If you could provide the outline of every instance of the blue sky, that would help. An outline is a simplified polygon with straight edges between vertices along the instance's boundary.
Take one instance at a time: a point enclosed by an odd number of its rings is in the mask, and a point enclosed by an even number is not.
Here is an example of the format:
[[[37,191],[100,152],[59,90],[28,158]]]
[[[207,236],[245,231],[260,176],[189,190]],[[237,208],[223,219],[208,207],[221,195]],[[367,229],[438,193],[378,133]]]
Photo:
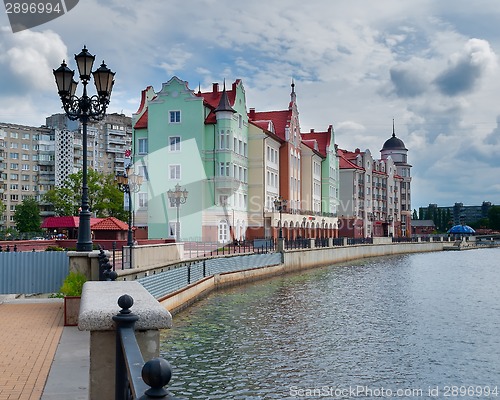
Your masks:
[[[312,0],[308,2],[293,0],[254,1],[204,0],[178,1],[84,0],[66,14],[41,26],[13,34],[5,12],[0,18],[0,121],[31,125],[43,125],[46,116],[61,110],[52,74],[64,58],[75,69],[73,57],[85,44],[99,63],[104,59],[117,76],[109,111],[131,114],[138,109],[141,90],[150,84],[157,90],[174,75],[189,82],[191,88],[208,90],[213,82],[242,80],[246,89],[247,105],[263,111],[287,108],[291,78],[295,80],[302,132],[325,129],[332,123],[338,145],[346,150],[369,149],[376,155],[392,131],[392,118],[396,123],[396,135],[406,143],[413,176],[412,196],[414,209],[432,202],[445,207],[459,201],[471,206],[487,200],[500,205],[500,73],[498,59],[500,52],[500,8],[496,1],[426,0],[399,1],[395,0]]]

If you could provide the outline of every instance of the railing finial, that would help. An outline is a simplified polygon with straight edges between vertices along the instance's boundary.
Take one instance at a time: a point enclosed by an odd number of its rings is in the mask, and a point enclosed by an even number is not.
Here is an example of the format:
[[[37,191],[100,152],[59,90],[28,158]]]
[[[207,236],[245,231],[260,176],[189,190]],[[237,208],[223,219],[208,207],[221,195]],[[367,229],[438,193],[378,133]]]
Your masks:
[[[168,384],[172,375],[172,369],[169,363],[165,359],[158,357],[150,360],[145,363],[142,369],[142,377],[144,382],[152,388],[145,391],[145,394],[154,398],[164,398],[169,395],[169,392],[163,387]]]
[[[125,295],[120,296],[118,300],[118,304],[121,309],[119,313],[122,314],[129,314],[131,313],[130,309],[132,306],[134,302],[133,298],[129,295],[127,294],[123,294]]]

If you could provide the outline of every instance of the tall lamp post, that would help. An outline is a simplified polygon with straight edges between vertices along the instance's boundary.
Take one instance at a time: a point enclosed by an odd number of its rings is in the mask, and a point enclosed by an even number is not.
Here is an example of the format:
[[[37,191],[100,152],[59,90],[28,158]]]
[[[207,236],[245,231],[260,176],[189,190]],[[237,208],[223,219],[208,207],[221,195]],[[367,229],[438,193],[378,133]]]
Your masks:
[[[170,201],[170,205],[173,207],[176,207],[177,211],[176,228],[176,241],[179,242],[180,240],[180,224],[179,219],[180,205],[186,203],[188,195],[188,191],[185,189],[182,190],[181,186],[177,183],[174,190],[169,189],[167,192],[168,197]]]
[[[120,190],[128,195],[128,227],[127,246],[132,247],[133,245],[132,214],[132,198],[131,193],[136,193],[139,191],[142,184],[143,177],[140,175],[136,175],[133,171],[132,164],[129,164],[126,168],[124,173],[116,175],[116,179],[117,183]]]
[[[274,206],[277,211],[279,211],[280,218],[279,231],[279,239],[283,239],[282,224],[282,213],[285,208],[286,208],[287,202],[286,200],[285,200],[280,196],[274,200]]]
[[[76,251],[92,251],[92,242],[90,224],[91,214],[89,204],[87,178],[87,124],[90,119],[99,120],[104,118],[109,103],[115,75],[103,62],[97,70],[91,72],[95,56],[90,54],[85,46],[75,58],[77,64],[79,75],[83,85],[83,93],[81,97],[74,96],[78,83],[73,78],[75,71],[68,68],[64,60],[58,69],[53,70],[59,94],[65,113],[70,120],[78,120],[82,123],[83,143],[82,193],[81,208],[79,215],[79,221],[78,238],[76,246]],[[97,94],[89,97],[87,93],[87,84],[93,74]]]

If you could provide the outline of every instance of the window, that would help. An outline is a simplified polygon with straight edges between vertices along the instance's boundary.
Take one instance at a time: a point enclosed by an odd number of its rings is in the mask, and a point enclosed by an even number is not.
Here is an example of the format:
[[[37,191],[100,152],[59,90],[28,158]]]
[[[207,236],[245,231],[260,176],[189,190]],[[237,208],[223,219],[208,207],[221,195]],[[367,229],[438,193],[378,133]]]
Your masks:
[[[181,166],[179,165],[170,165],[169,168],[169,176],[171,180],[180,180],[181,178]]]
[[[138,175],[142,176],[145,181],[149,180],[148,179],[148,176],[147,167],[143,165],[142,166],[138,166]]]
[[[10,165],[10,169],[13,170],[18,170],[19,168],[19,164],[17,163],[11,163]]]
[[[147,193],[141,192],[138,195],[138,200],[139,208],[146,208],[148,205],[148,198]]]
[[[19,159],[19,153],[10,153],[10,158],[13,159]]]
[[[219,243],[224,243],[228,241],[228,233],[229,231],[227,222],[225,220],[221,220],[218,225],[218,239]]]
[[[172,136],[170,137],[169,138],[170,148],[168,149],[172,152],[177,152],[181,150],[180,148],[180,144],[181,140],[180,136]]]
[[[228,162],[222,162],[220,163],[219,164],[219,175],[222,176],[230,176],[230,163]]]
[[[169,111],[169,122],[172,123],[180,123],[181,121],[181,112],[179,111]]]
[[[221,130],[219,136],[219,148],[222,149],[229,149],[230,147],[230,132],[228,129],[227,131]]]
[[[146,138],[141,138],[139,139],[138,140],[138,154],[147,154],[148,152],[148,139]]]

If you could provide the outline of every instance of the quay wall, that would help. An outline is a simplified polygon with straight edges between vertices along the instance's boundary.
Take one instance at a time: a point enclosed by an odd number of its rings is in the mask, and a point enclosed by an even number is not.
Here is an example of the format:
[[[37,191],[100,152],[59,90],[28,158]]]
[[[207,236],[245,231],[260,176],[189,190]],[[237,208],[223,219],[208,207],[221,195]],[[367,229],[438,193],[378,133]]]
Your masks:
[[[348,246],[291,250],[282,252],[282,264],[263,267],[253,268],[240,271],[216,274],[189,285],[184,288],[158,299],[161,305],[167,309],[173,315],[215,290],[250,282],[301,270],[359,259],[373,257],[411,253],[439,251],[443,250],[444,242],[419,242],[417,243],[403,243]]]

